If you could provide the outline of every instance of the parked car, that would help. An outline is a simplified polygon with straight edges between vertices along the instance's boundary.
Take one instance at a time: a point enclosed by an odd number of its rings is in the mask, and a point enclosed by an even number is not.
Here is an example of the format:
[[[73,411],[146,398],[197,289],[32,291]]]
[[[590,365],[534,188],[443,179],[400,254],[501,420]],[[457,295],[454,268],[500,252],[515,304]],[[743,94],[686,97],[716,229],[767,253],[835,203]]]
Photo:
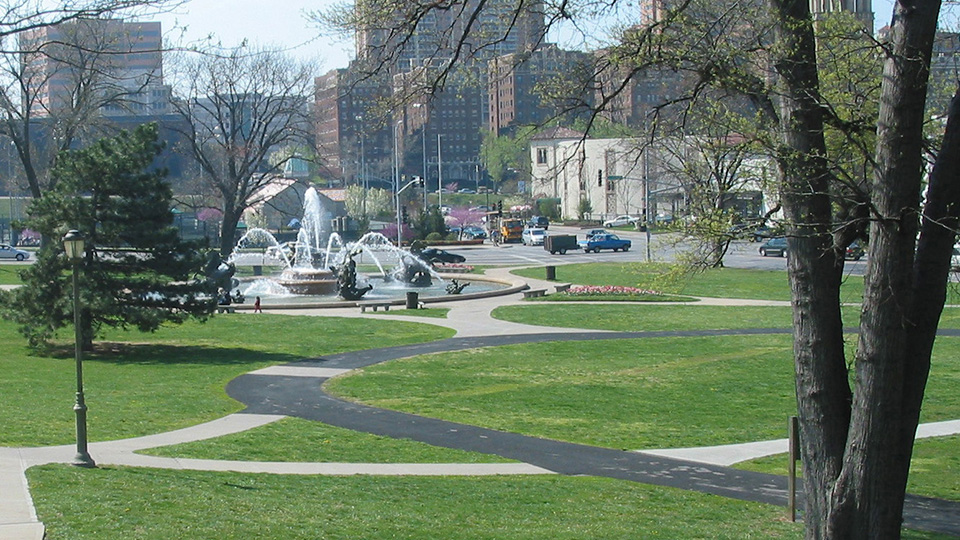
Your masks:
[[[528,222],[528,228],[540,228],[548,231],[549,223],[549,219],[543,216],[533,216]]]
[[[462,238],[467,239],[485,239],[487,236],[486,232],[483,228],[475,226],[466,226],[463,230]]]
[[[850,260],[859,261],[865,254],[865,250],[859,243],[855,241],[849,245],[846,249],[844,258]]]
[[[458,190],[458,193],[465,194],[476,194],[476,190],[469,188],[462,188]]]
[[[612,219],[604,222],[603,225],[605,227],[615,227],[629,225],[635,225],[639,218],[634,217],[627,215],[622,215]]]
[[[605,234],[599,234],[595,235],[589,239],[580,241],[579,245],[587,252],[593,251],[598,253],[602,249],[611,249],[614,251],[628,251],[632,244],[631,240],[623,239],[616,235],[607,233]]]
[[[760,255],[765,256],[771,256],[786,257],[788,253],[787,239],[784,237],[776,237],[768,240],[760,246],[759,251]]]
[[[608,232],[604,229],[591,229],[586,232],[586,238],[589,239],[596,235],[605,234]]]
[[[0,258],[10,259],[14,259],[18,261],[23,261],[30,258],[30,253],[13,247],[7,244],[0,244]]]
[[[546,232],[543,228],[527,228],[522,232],[521,241],[524,245],[543,245]]]
[[[421,259],[432,264],[440,262],[441,263],[462,263],[467,260],[464,256],[446,251],[441,249],[433,248],[427,248],[422,250],[419,256]]]

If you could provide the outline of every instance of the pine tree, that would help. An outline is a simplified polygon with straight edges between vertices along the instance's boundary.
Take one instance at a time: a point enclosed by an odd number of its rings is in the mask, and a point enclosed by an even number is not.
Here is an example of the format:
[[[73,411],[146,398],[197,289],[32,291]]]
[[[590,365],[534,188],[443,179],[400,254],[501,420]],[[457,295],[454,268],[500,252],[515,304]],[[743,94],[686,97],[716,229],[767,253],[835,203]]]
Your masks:
[[[73,323],[70,262],[66,259],[59,239],[70,229],[78,229],[86,238],[85,254],[80,266],[81,321],[85,348],[91,348],[93,339],[104,326],[154,331],[166,322],[180,323],[191,317],[205,318],[214,308],[213,284],[198,274],[205,260],[197,245],[179,239],[171,211],[172,191],[165,179],[166,171],[151,166],[162,149],[155,124],[146,124],[130,132],[122,132],[115,137],[102,139],[85,149],[63,153],[53,171],[57,179],[56,187],[29,205],[26,225],[53,240],[42,248],[36,263],[22,273],[24,284],[5,298],[4,315],[20,324],[20,330],[34,348],[43,345],[60,329]]]

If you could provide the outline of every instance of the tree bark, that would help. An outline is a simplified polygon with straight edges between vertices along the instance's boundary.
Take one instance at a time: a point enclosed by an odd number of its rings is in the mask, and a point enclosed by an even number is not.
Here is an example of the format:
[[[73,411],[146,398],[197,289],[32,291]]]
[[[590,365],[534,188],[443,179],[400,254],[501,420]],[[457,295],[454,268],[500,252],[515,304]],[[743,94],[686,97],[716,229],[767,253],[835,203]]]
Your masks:
[[[830,248],[830,173],[827,167],[811,17],[806,0],[771,0],[778,20],[778,44],[782,53],[776,64],[785,90],[782,105],[783,140],[787,148],[780,165],[785,182],[784,205],[791,228],[789,273],[793,291],[797,390],[806,495],[806,537],[811,538],[898,538],[909,462],[939,314],[943,304],[952,235],[931,230],[915,259],[922,174],[922,129],[930,54],[940,3],[921,0],[898,3],[884,75],[876,157],[877,167],[871,191],[873,215],[853,393],[847,385],[839,307],[839,283],[842,267],[841,252]],[[944,207],[931,207],[932,218],[944,220],[957,211],[945,186],[930,192],[930,197],[945,197]],[[957,171],[941,166],[942,183]],[[957,151],[946,148],[941,157],[957,155]],[[920,295],[918,289],[932,285],[933,289]]]
[[[849,423],[851,393],[847,381],[839,297],[843,263],[832,248],[830,226],[832,215],[829,187],[832,180],[825,157],[824,122],[820,101],[814,34],[807,0],[772,0],[778,24],[778,42],[783,52],[776,65],[784,90],[781,105],[782,138],[785,145],[779,165],[784,182],[783,201],[788,224],[789,274],[793,298],[796,389],[800,423],[806,505],[806,537],[825,538],[826,517],[832,506],[829,494],[841,467],[845,437]]]

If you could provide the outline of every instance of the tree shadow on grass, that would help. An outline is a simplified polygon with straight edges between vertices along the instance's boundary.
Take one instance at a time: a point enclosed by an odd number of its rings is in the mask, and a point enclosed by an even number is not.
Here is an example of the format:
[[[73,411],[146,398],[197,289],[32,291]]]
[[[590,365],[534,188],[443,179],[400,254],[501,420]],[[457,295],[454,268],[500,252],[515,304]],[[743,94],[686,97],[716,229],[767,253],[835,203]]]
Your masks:
[[[279,352],[272,352],[236,347],[218,347],[145,343],[105,342],[96,342],[93,351],[84,353],[83,360],[110,363],[120,365],[243,365],[282,364],[304,360],[304,356]],[[73,355],[73,349],[57,348],[51,356],[58,357],[68,357]]]

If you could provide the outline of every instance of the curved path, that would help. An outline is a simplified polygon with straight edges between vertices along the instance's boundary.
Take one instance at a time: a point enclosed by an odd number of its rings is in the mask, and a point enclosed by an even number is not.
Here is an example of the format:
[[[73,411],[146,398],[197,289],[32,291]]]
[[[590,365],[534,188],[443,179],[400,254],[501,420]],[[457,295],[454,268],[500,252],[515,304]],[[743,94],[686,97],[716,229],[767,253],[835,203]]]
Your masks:
[[[90,444],[90,452],[100,464],[287,474],[466,475],[501,474],[549,474],[592,475],[700,491],[748,501],[785,505],[787,494],[785,477],[732,469],[724,465],[760,456],[786,452],[785,440],[707,448],[631,452],[563,442],[481,428],[351,403],[328,396],[320,387],[326,379],[346,371],[394,359],[423,354],[511,344],[567,340],[594,340],[663,337],[782,334],[790,331],[781,329],[669,332],[615,332],[534,326],[493,319],[489,314],[495,306],[520,302],[519,295],[506,298],[495,298],[444,304],[451,309],[447,319],[415,319],[426,324],[437,324],[455,329],[458,337],[427,343],[339,354],[272,367],[243,375],[227,384],[228,394],[248,406],[244,411],[213,422],[173,432],[132,439]],[[298,417],[385,436],[407,438],[439,446],[499,455],[520,462],[503,464],[402,464],[245,462],[167,458],[135,454],[138,450],[221,436],[260,426],[288,416]],[[72,461],[74,446],[43,448],[0,448],[0,539],[42,539],[43,528],[34,511],[23,471],[37,464]],[[909,496],[905,510],[905,524],[912,528],[960,536],[960,503]],[[361,316],[355,308],[320,310],[288,310],[283,313],[328,316]],[[922,427],[927,436],[960,433],[960,420]],[[790,305],[784,302],[706,300],[693,305]],[[364,317],[411,320],[408,316],[367,313]],[[554,283],[529,280],[535,288],[551,288]],[[507,277],[507,269],[496,269],[492,273]]]

